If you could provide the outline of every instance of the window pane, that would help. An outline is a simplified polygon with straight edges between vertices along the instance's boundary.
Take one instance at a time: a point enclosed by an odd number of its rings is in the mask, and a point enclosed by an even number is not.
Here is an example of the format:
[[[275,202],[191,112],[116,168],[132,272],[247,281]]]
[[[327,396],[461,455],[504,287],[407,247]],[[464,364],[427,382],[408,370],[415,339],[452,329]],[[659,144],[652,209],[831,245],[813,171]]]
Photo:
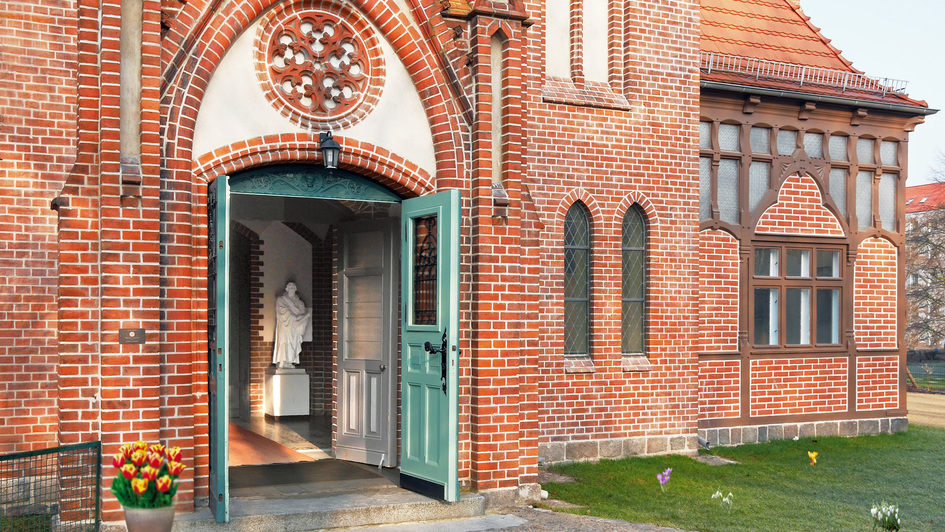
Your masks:
[[[874,162],[873,152],[874,140],[866,138],[861,138],[857,140],[857,152],[858,162],[862,164],[870,164]]]
[[[883,165],[896,166],[898,165],[898,143],[893,141],[882,141],[880,149],[881,155],[881,160]]]
[[[739,161],[732,159],[722,159],[719,164],[718,177],[718,206],[721,220],[730,223],[738,223],[738,171]]]
[[[750,137],[751,151],[754,153],[762,153],[766,154],[770,153],[770,128],[752,127],[750,131]]]
[[[819,133],[805,133],[804,139],[805,150],[810,158],[823,158],[823,134]]]
[[[797,131],[787,130],[779,130],[777,137],[777,146],[779,155],[792,155],[796,149],[797,135]]]
[[[842,168],[831,168],[829,175],[829,191],[832,198],[836,204],[842,216],[846,216],[846,188],[847,170]]]
[[[779,249],[759,248],[755,250],[755,263],[754,274],[758,276],[775,277],[779,276]]]
[[[838,161],[847,161],[847,141],[848,137],[844,136],[831,136],[829,140],[829,151],[831,160]]]
[[[810,277],[810,250],[787,249],[786,254],[786,276],[791,277]]]
[[[590,231],[587,213],[581,204],[575,204],[569,209],[565,220],[564,233],[564,334],[565,354],[587,354],[589,314],[590,248]]]
[[[786,344],[810,344],[810,314],[809,289],[789,288],[786,292],[785,317],[786,319]]]
[[[622,353],[644,353],[645,349],[644,342],[644,302],[640,301],[624,301],[622,309]]]
[[[770,163],[764,162],[751,162],[749,169],[749,207],[752,212],[757,208],[763,196],[767,191],[769,187]]]
[[[816,271],[817,277],[824,278],[840,278],[840,251],[831,251],[817,250],[817,269]]]
[[[705,149],[709,150],[712,149],[711,136],[711,122],[700,122],[700,149]]]
[[[565,278],[564,295],[566,299],[587,299],[588,277],[588,251],[584,249],[565,249]]]
[[[565,329],[564,346],[566,355],[583,355],[588,354],[588,301],[565,301],[564,307],[565,313]]]
[[[719,137],[719,148],[723,151],[739,151],[739,142],[738,138],[740,126],[733,124],[720,124],[718,133]]]
[[[754,343],[757,345],[777,345],[778,341],[778,289],[755,288],[754,293]]]
[[[645,245],[646,241],[645,224],[643,213],[639,206],[633,205],[626,213],[623,221],[622,252],[622,348],[624,353],[644,353],[646,267]]]
[[[417,325],[425,325],[436,324],[437,316],[437,259],[438,255],[437,246],[437,215],[413,219],[413,227],[415,247],[414,251],[413,294],[413,323]]]
[[[817,289],[817,344],[839,344],[839,327],[840,289]]]
[[[861,171],[857,173],[856,184],[856,212],[858,220],[858,228],[861,229],[867,228],[872,226],[872,192],[873,172],[869,171]]]
[[[711,158],[705,157],[700,157],[700,220],[711,219]]]
[[[897,178],[896,174],[888,173],[883,173],[879,181],[878,192],[879,212],[882,228],[889,231],[894,231],[896,226],[896,202]]]

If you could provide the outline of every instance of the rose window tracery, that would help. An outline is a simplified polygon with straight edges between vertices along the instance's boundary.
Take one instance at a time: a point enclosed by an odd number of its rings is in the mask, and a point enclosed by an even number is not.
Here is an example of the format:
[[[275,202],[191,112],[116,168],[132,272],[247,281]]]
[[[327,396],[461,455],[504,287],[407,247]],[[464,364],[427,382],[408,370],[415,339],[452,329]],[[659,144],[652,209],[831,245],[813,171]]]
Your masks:
[[[306,127],[347,126],[360,120],[376,103],[381,92],[384,69],[378,42],[371,27],[346,4],[335,6],[329,2],[308,2],[274,9],[261,26],[257,41],[257,74],[271,103],[291,119]]]

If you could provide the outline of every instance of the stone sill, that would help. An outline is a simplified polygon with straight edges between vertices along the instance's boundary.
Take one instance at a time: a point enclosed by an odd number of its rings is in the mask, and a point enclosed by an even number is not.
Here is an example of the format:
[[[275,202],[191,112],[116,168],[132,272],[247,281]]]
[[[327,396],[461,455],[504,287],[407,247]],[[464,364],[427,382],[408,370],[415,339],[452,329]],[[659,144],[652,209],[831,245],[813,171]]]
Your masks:
[[[652,368],[650,361],[645,355],[630,355],[626,354],[622,356],[622,371],[627,372],[650,372]]]
[[[571,79],[548,77],[542,88],[542,98],[544,102],[610,109],[615,109],[629,111],[631,106],[627,99],[622,95],[615,91],[606,82],[586,82],[583,87],[578,87]]]
[[[564,372],[567,374],[587,374],[596,372],[593,362],[589,356],[579,356],[577,357],[566,357],[564,360]]]

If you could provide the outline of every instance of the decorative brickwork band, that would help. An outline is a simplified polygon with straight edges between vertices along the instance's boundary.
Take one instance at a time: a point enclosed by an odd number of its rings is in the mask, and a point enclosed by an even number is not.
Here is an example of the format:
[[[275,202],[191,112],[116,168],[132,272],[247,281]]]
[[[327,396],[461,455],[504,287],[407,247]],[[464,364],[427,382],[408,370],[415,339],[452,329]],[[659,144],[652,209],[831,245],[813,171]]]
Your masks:
[[[268,100],[283,114],[303,127],[322,128],[338,128],[347,127],[363,119],[379,100],[385,77],[385,68],[378,40],[373,30],[364,19],[347,4],[334,4],[324,1],[280,5],[265,15],[256,40],[256,63],[257,77]]]

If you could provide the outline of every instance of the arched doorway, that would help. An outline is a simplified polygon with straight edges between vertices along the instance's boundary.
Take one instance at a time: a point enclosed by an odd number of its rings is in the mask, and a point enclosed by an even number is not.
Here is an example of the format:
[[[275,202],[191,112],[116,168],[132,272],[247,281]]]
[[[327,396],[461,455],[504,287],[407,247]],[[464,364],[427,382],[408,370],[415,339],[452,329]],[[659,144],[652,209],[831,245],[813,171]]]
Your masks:
[[[458,400],[457,387],[459,194],[457,190],[406,200],[377,184],[351,172],[306,165],[289,165],[254,169],[216,179],[209,188],[209,296],[208,315],[211,404],[211,504],[219,521],[227,521],[228,491],[229,416],[249,411],[275,418],[317,410],[317,396],[330,419],[331,455],[339,459],[400,469],[400,485],[447,500],[458,500]],[[271,303],[289,280],[298,286],[305,304],[327,308],[328,322],[314,323],[307,339],[322,338],[320,367],[325,368],[314,381],[317,364],[285,373],[270,366],[266,323],[273,320]],[[239,325],[239,305],[231,304],[242,292],[231,265],[250,262],[232,257],[240,248],[230,236],[236,223],[250,232],[264,231],[269,241],[282,243],[265,248],[255,319],[249,319],[252,338],[247,342]],[[319,255],[319,265],[292,234],[329,242]],[[254,404],[253,382],[258,389],[261,380],[266,391]],[[249,365],[245,361],[244,345],[252,345]],[[296,381],[281,392],[281,381]],[[309,401],[308,408],[298,409],[300,401]],[[299,399],[298,392],[307,382],[308,386]],[[258,375],[267,366],[265,379]]]

